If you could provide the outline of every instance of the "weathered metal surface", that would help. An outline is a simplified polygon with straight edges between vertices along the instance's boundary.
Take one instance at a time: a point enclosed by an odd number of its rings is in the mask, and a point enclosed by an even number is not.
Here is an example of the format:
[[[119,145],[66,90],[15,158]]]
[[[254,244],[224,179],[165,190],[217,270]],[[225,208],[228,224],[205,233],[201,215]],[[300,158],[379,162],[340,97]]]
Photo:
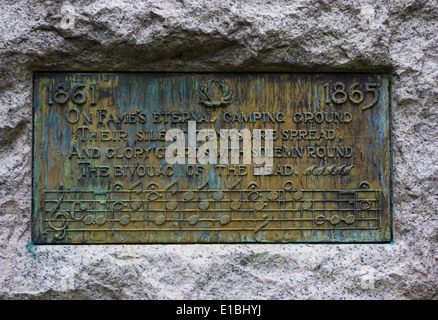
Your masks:
[[[41,244],[66,243],[224,243],[259,242],[386,242],[391,240],[391,180],[389,90],[389,76],[384,74],[204,74],[176,73],[34,73],[34,83],[33,242]],[[167,129],[178,128],[187,130],[188,121],[196,121],[197,129],[274,129],[274,170],[270,176],[254,176],[254,164],[167,164],[164,158],[165,148],[171,143],[163,140]]]

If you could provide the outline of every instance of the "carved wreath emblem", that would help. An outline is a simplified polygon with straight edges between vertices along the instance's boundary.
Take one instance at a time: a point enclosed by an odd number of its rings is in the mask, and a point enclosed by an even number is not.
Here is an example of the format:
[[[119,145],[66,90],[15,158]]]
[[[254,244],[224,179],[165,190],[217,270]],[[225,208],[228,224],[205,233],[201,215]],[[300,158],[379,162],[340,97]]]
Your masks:
[[[233,91],[231,91],[229,86],[224,81],[216,79],[206,80],[208,79],[203,79],[198,88],[199,98],[199,103],[203,104],[207,107],[221,107],[229,105],[231,102],[231,98],[233,94]]]

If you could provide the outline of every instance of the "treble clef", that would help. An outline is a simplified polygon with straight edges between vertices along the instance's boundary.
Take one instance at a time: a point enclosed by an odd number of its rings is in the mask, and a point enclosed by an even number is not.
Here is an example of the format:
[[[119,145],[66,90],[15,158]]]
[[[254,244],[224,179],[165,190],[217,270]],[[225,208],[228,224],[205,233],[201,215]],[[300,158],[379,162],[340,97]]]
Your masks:
[[[60,240],[64,238],[65,236],[65,230],[67,227],[69,223],[69,217],[67,213],[67,212],[60,210],[59,209],[62,202],[64,198],[64,188],[62,183],[61,183],[57,191],[57,199],[56,203],[52,208],[49,213],[49,219],[48,224],[50,228],[56,231],[61,231],[61,235],[55,234],[54,237],[56,240]],[[52,221],[60,221],[62,225],[58,226],[57,226],[52,223]]]

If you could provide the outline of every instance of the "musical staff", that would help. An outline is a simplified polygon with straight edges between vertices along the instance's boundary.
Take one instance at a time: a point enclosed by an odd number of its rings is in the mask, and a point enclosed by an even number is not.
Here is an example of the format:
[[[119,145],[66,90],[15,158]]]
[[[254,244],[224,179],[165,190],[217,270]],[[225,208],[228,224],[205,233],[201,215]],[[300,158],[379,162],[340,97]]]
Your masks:
[[[131,231],[148,232],[173,231],[178,232],[241,231],[255,234],[265,231],[275,230],[280,232],[297,231],[360,230],[371,230],[380,228],[381,204],[381,189],[324,190],[295,190],[291,181],[284,182],[283,188],[276,190],[260,189],[256,182],[252,182],[244,189],[235,187],[242,184],[238,179],[226,189],[209,189],[208,179],[196,189],[182,189],[176,180],[161,189],[155,182],[144,188],[140,182],[124,189],[120,184],[114,186],[112,190],[97,191],[81,190],[67,190],[61,185],[58,190],[44,190],[43,208],[46,231],[55,233],[58,240],[66,236],[66,232],[101,231]]]

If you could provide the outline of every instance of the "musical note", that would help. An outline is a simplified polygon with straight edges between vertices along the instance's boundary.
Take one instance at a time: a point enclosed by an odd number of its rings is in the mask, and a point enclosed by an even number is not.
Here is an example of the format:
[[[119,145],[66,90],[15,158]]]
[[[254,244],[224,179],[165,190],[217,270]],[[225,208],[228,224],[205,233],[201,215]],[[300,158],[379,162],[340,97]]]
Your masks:
[[[208,209],[210,204],[209,200],[204,200],[200,202],[199,205],[199,209],[203,210],[207,210]]]
[[[279,193],[276,191],[271,191],[270,193],[269,191],[267,198],[268,196],[268,200],[274,201],[275,200],[279,197]]]
[[[257,201],[254,206],[255,210],[259,211],[263,209],[265,207],[266,203],[262,201]]]
[[[156,225],[160,225],[165,224],[163,223],[167,220],[166,219],[165,215],[160,215],[156,217],[154,221]]]
[[[231,213],[230,211],[229,215],[225,215],[220,218],[219,221],[221,225],[225,225],[229,223],[231,220]]]
[[[231,209],[236,211],[239,210],[242,204],[242,203],[241,199],[237,199],[239,200],[234,200],[231,204],[230,202],[230,207]],[[228,188],[230,191],[235,188],[235,187],[241,183],[242,179],[240,178],[239,177],[236,181],[231,184]],[[229,201],[231,202],[231,195],[230,193],[230,197]],[[231,216],[231,211],[230,214]]]
[[[128,224],[131,220],[131,218],[130,214],[128,215],[124,215],[120,217],[119,222],[120,224],[124,226]]]
[[[170,193],[171,196],[175,196],[177,193],[179,189],[178,188],[178,180],[175,180],[172,182],[164,188],[167,191],[171,190]],[[178,206],[179,202],[173,200],[166,203],[166,209],[171,211],[176,209]],[[172,190],[170,189],[175,188]]]
[[[177,208],[179,203],[175,200],[171,200],[169,201],[170,197],[171,197],[175,196],[178,192],[178,180],[174,180],[174,181],[167,185],[164,189],[167,193],[171,192],[170,193],[169,199],[166,195],[166,201],[164,215],[162,214],[157,216],[154,221],[156,225],[161,225],[168,221],[168,210],[172,211],[176,209]]]
[[[302,191],[297,191],[295,192],[294,192],[292,196],[293,200],[298,200],[302,199],[303,195],[304,195]]]
[[[195,200],[196,193],[195,192],[190,190],[191,191],[187,191],[183,194],[184,206],[187,201],[188,203],[188,207],[189,209],[193,207],[193,203],[190,202]],[[192,214],[187,220],[188,224],[192,226],[196,224],[199,220],[199,215],[195,214]],[[207,181],[200,185],[197,189],[201,189],[207,185],[208,181],[207,179]],[[184,219],[185,218],[181,219],[181,225],[184,223]],[[203,205],[198,204],[198,207],[203,207]]]
[[[232,201],[231,192],[236,186],[240,184],[242,179],[238,177],[238,179],[228,186],[229,191],[228,205],[229,203],[228,213],[221,216],[218,222],[222,225],[227,225],[232,219],[232,210],[236,211],[240,208],[242,203],[240,199]],[[222,200],[225,196],[226,195],[222,192],[218,192],[212,197],[216,200]]]
[[[76,216],[76,212],[85,212],[87,208],[85,204],[80,201],[74,201],[71,203],[70,210],[70,215],[71,219],[78,221],[83,219],[84,218],[84,214],[78,217]],[[77,207],[76,204],[80,205],[79,206],[79,210],[75,207]]]
[[[129,195],[129,200],[130,208],[134,211],[139,211],[143,205],[142,196],[141,198],[142,193],[143,193],[141,189],[139,190],[134,190],[135,188],[140,186],[140,188],[142,184],[142,180],[139,180],[129,187],[128,186],[128,190],[130,190]]]
[[[210,204],[210,203],[208,198],[204,200],[202,200],[199,204],[199,209],[203,210],[207,210],[209,208]],[[204,188],[208,184],[209,180],[207,179],[206,181],[199,186],[198,185],[198,190],[200,190]],[[208,194],[206,195],[208,196]]]
[[[126,201],[126,192],[122,183],[118,182],[115,182],[112,187],[114,191],[111,193],[112,195],[110,202],[111,206],[111,210],[110,211],[112,216],[119,224],[123,226],[127,225],[131,220],[131,211],[127,215],[123,208],[129,206],[123,202]],[[92,224],[96,222],[97,217],[95,215],[92,217],[84,217],[84,223]],[[101,216],[100,216],[98,220],[102,224],[106,222],[106,217]],[[130,190],[128,197],[128,202],[131,206],[131,199]],[[104,215],[106,216],[106,211]]]
[[[310,201],[304,201],[303,203],[302,201],[301,208],[303,210],[308,210],[312,207],[313,203]]]
[[[215,192],[213,195],[213,199],[217,201],[219,201],[223,199],[225,195],[224,194],[222,191],[217,191],[219,192]]]
[[[104,191],[95,191],[94,193],[93,191],[94,199],[94,200],[92,204],[92,209],[95,213],[95,224],[99,226],[104,225],[107,220],[107,202],[109,194],[108,192]],[[103,210],[99,208],[99,206],[103,206]],[[85,206],[81,207],[80,207],[83,211]]]
[[[259,188],[258,184],[256,182],[252,182],[247,186],[252,190],[248,195],[248,200],[254,201],[260,198],[262,193],[258,192],[257,188]],[[256,226],[255,225],[254,232],[256,233],[259,231],[269,223],[269,215],[267,210],[263,213],[262,217],[264,220],[260,225]],[[261,211],[269,204],[261,199],[254,203],[254,212]]]
[[[194,225],[198,222],[199,216],[197,215],[193,215],[189,217],[188,221],[189,225]]]
[[[149,226],[151,207],[150,206],[150,202],[154,202],[155,200],[159,199],[160,195],[159,194],[156,190],[157,190],[159,186],[154,182],[152,182],[147,185],[147,200],[145,208],[145,212],[148,214],[143,218],[147,220],[147,225]],[[165,220],[165,216],[164,215],[160,215],[156,217],[155,216],[154,222],[156,225],[160,225],[164,224]]]
[[[104,215],[99,215],[101,216],[96,216],[95,221],[96,225],[103,225],[106,221],[106,216]]]
[[[356,219],[357,218],[353,215],[348,215],[342,220],[346,223],[349,224],[353,224]]]
[[[129,210],[129,214],[125,214],[125,210],[124,212],[123,210],[127,205],[123,203],[123,202],[119,200],[112,203],[111,208],[112,208],[113,216],[116,217],[119,213],[120,215],[120,217],[118,219],[119,223],[124,226],[125,225],[126,225],[130,222],[131,218],[131,213]]]
[[[341,220],[341,217],[337,215],[334,215],[330,217],[329,222],[334,225],[338,224]]]
[[[184,197],[183,197],[185,201],[190,201],[194,199],[195,195],[196,194],[192,191],[188,191],[184,193]]]
[[[237,200],[233,201],[230,205],[230,207],[231,209],[236,211],[240,209],[242,202],[240,200]]]

